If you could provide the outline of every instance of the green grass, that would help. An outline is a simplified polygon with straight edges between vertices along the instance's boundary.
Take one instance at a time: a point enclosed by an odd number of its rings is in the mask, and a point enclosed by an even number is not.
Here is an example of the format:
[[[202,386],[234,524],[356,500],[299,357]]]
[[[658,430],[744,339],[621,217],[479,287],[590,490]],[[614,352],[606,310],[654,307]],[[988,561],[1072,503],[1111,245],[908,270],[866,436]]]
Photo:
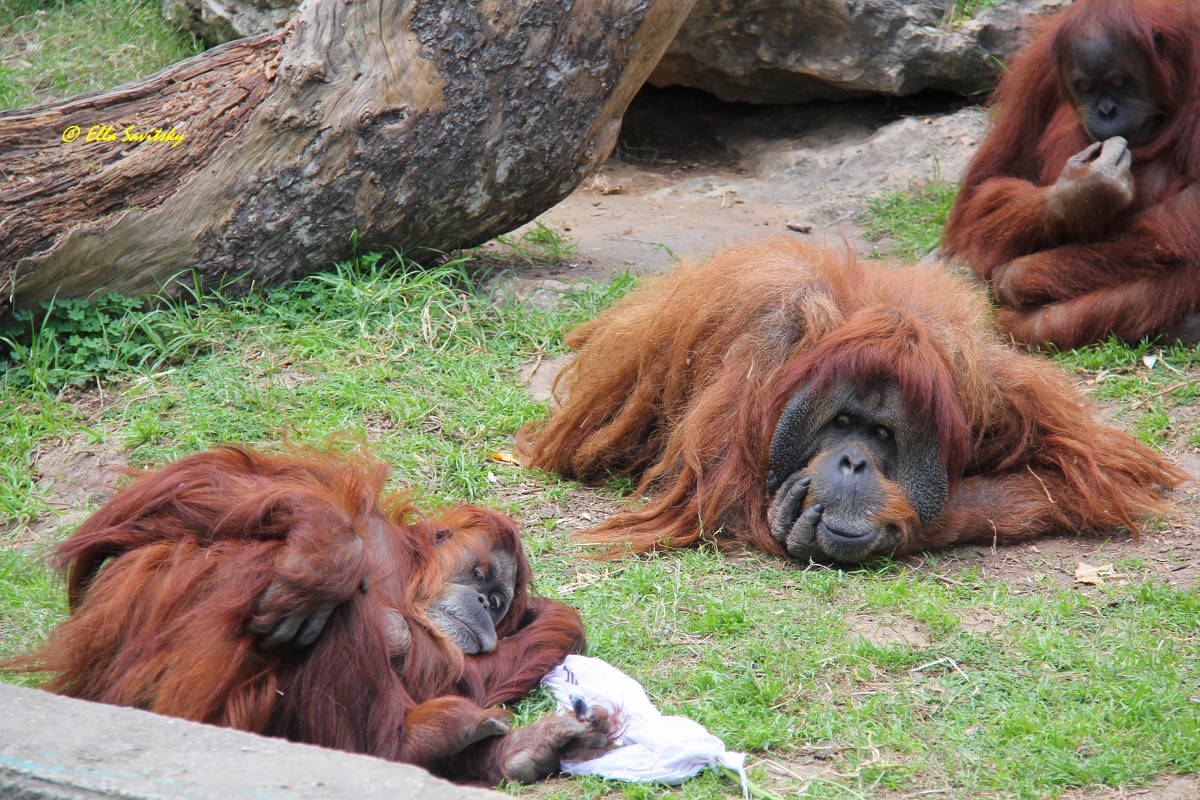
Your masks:
[[[516,426],[540,410],[511,381],[521,361],[558,348],[562,325],[582,320],[598,301],[582,299],[570,321],[533,308],[495,309],[488,298],[471,292],[467,262],[459,259],[430,270],[375,254],[288,288],[235,300],[210,295],[145,312],[133,309],[98,322],[95,308],[83,324],[98,328],[88,339],[40,328],[38,335],[9,340],[15,365],[6,373],[6,399],[15,404],[39,401],[58,411],[51,398],[64,387],[121,381],[119,393],[125,403],[104,409],[100,420],[133,452],[135,461],[159,461],[221,441],[274,441],[285,435],[313,444],[340,430],[370,440],[392,431],[381,446],[403,474],[447,496],[471,498],[485,488],[490,467],[474,455],[502,445]],[[96,341],[107,342],[110,354],[127,359],[114,369],[111,359],[90,359]],[[28,413],[12,425],[29,428]]]
[[[578,255],[576,245],[557,231],[549,227],[539,220],[536,220],[520,232],[501,235],[495,241],[495,251],[501,256],[528,265],[553,264],[571,260]]]
[[[1000,4],[1002,0],[953,0],[946,8],[944,16],[944,24],[948,27],[956,26],[972,18],[987,9]]]
[[[509,448],[512,430],[543,411],[514,382],[521,362],[559,349],[562,329],[589,316],[628,283],[581,291],[565,313],[555,314],[533,308],[498,306],[472,289],[474,277],[463,259],[430,269],[374,254],[283,289],[233,300],[209,293],[149,310],[103,298],[95,305],[72,301],[37,315],[39,323],[8,328],[0,359],[10,362],[0,381],[0,459],[5,480],[0,485],[0,539],[21,551],[33,537],[28,525],[51,514],[37,474],[38,454],[80,440],[128,455],[134,466],[153,465],[224,441],[277,444],[283,439],[319,445],[335,433],[373,442],[377,453],[395,465],[396,480],[421,488],[436,501],[492,497],[498,489],[529,477],[485,459],[490,452]],[[4,618],[20,632],[28,627],[21,619],[42,617],[40,599],[26,603],[18,591],[1,607]],[[105,342],[110,357],[96,358],[97,342]]]
[[[65,595],[58,577],[44,565],[44,553],[40,550],[18,551],[0,548],[0,609],[5,610],[0,616],[0,657],[15,655],[28,649],[43,641],[53,627],[66,613]],[[41,681],[38,676],[22,675],[8,675],[5,679],[24,684],[35,684]]]
[[[0,110],[23,107],[84,92],[113,87],[146,75],[204,50],[203,45],[190,35],[181,34],[164,21],[159,0],[0,0]]]
[[[58,580],[42,566],[46,547],[70,530],[55,530],[36,469],[39,452],[83,445],[124,453],[133,465],[150,466],[227,440],[274,447],[282,439],[315,444],[344,431],[394,465],[394,479],[439,500],[470,499],[500,507],[522,519],[540,591],[578,606],[588,627],[591,652],[635,676],[664,712],[692,717],[751,758],[753,782],[783,797],[838,798],[901,796],[941,789],[936,797],[1055,797],[1070,787],[1138,785],[1157,776],[1200,772],[1196,687],[1200,677],[1200,598],[1193,590],[1164,585],[1136,557],[1121,563],[1130,583],[1068,590],[1043,580],[1016,587],[967,571],[948,584],[931,576],[943,555],[931,555],[921,571],[885,561],[854,571],[798,566],[756,555],[731,557],[704,550],[609,562],[584,561],[564,518],[594,491],[486,460],[489,453],[509,449],[515,428],[545,411],[516,385],[521,364],[562,351],[561,334],[629,289],[629,279],[572,292],[557,311],[489,301],[470,256],[428,269],[375,253],[285,288],[236,299],[198,289],[193,298],[149,309],[103,297],[98,304],[65,304],[37,315],[52,324],[9,331],[10,349],[19,351],[0,385],[0,464],[8,465],[0,499],[5,547],[0,558],[0,654],[14,654],[41,640],[64,611]],[[1106,344],[1061,355],[1062,367],[1102,379],[1092,387],[1130,409],[1132,428],[1173,445],[1182,433],[1160,419],[1182,401],[1172,392],[1154,395],[1197,363],[1195,349],[1165,349],[1153,369],[1142,359],[1159,351]],[[739,792],[731,781],[711,774],[674,789],[582,779],[506,791],[543,798],[612,797],[733,798]],[[855,619],[892,620],[921,634],[911,642],[884,643],[855,632]],[[519,709],[526,720],[548,711],[549,699],[538,694]],[[988,632],[969,632],[964,619],[995,619]],[[569,247],[556,241],[541,252],[547,259]],[[492,251],[480,261],[499,268]]]
[[[1200,346],[1166,346],[1146,340],[1134,346],[1111,339],[1105,342],[1056,354],[1055,359],[1084,377],[1092,396],[1114,406],[1114,416],[1125,424],[1145,443],[1158,449],[1166,449],[1181,433],[1194,446],[1200,442],[1200,420],[1182,418],[1179,411],[1195,407],[1200,392]]]
[[[58,396],[38,390],[27,390],[0,384],[0,521],[11,531],[20,529],[50,511],[45,503],[33,469],[35,456],[39,448],[64,444],[71,431],[81,427],[74,408]]]
[[[806,797],[870,796],[883,788],[906,792],[947,788],[939,797],[1052,796],[1068,786],[1135,783],[1151,775],[1200,769],[1194,696],[1199,644],[1195,623],[1200,601],[1195,592],[1166,588],[1151,581],[1087,594],[1072,589],[1016,590],[975,579],[955,588],[897,566],[852,573],[816,569],[801,571],[763,559],[733,560],[711,553],[689,552],[661,558],[579,567],[563,553],[539,560],[542,585],[552,587],[561,569],[596,576],[591,588],[568,595],[590,623],[592,651],[638,677],[666,713],[687,714],[721,736],[730,747],[788,765],[805,749],[833,748],[835,772],[808,783]],[[853,635],[845,621],[851,612],[903,620],[922,626],[929,642],[920,646],[870,644]],[[967,633],[958,623],[964,614],[994,614],[1004,623],[988,634]],[[686,797],[729,796],[731,788],[715,783]],[[579,792],[574,785],[551,794],[539,789],[535,795],[566,798]],[[608,786],[613,792],[633,798],[646,790]],[[796,783],[774,787],[783,795],[800,790]],[[759,767],[755,782],[769,785],[771,777]]]
[[[892,191],[868,198],[868,207],[864,217],[864,229],[869,237],[884,240],[883,252],[875,255],[885,255],[908,261],[917,260],[929,254],[938,246],[943,225],[957,192],[957,184],[933,178],[917,183],[911,191]]]

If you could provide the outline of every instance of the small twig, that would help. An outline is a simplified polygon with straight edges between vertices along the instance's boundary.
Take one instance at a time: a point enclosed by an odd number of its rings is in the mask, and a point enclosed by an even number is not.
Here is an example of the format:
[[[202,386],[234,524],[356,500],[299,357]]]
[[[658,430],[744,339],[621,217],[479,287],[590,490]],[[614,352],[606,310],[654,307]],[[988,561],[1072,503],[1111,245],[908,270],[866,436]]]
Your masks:
[[[536,357],[532,365],[528,370],[528,379],[531,379],[540,367],[543,361],[543,352],[539,352]]]
[[[1027,463],[1026,467],[1029,472],[1041,485],[1045,493],[1048,500],[1051,504],[1056,504],[1056,502],[1051,495],[1044,481],[1033,471],[1031,467]]]
[[[1186,380],[1170,385],[1165,388],[1155,392],[1131,404],[1130,410],[1136,410],[1148,401],[1177,390],[1192,385],[1193,381],[1189,380]]]
[[[961,582],[947,576],[932,572],[932,571],[925,569],[926,562],[924,558],[919,558],[917,563],[913,566],[914,571],[921,575],[925,575],[949,585],[961,587],[966,585]]]
[[[626,241],[650,245],[657,245],[661,246],[662,243],[645,240],[629,236],[617,235],[608,235],[604,237],[609,240],[618,241]]]
[[[747,779],[743,787],[741,776],[734,770],[718,763],[714,768],[721,772],[729,779],[735,782],[746,790],[748,796],[762,800],[784,800],[779,796],[755,784]]]
[[[1169,370],[1179,375],[1185,375],[1185,372],[1167,362],[1162,356],[1161,349],[1158,354],[1158,363],[1160,363]]]
[[[806,777],[801,775],[780,762],[770,759],[763,759],[760,763],[774,769],[777,774],[785,774],[799,781],[807,781]]]
[[[945,657],[911,669],[910,672],[918,672],[937,665],[948,664],[962,677],[969,683],[971,683],[971,679],[959,666],[952,658]]]

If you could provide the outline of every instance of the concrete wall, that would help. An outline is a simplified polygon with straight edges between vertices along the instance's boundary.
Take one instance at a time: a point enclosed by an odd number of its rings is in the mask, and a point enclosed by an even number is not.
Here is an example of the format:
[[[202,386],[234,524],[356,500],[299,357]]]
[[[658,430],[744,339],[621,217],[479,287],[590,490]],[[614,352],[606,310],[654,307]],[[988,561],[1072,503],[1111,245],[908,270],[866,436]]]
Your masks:
[[[494,792],[456,786],[411,766],[208,726],[139,711],[59,697],[42,691],[0,684],[0,797],[4,800],[93,800],[97,798],[122,798],[126,800],[406,800],[481,800],[504,797]]]

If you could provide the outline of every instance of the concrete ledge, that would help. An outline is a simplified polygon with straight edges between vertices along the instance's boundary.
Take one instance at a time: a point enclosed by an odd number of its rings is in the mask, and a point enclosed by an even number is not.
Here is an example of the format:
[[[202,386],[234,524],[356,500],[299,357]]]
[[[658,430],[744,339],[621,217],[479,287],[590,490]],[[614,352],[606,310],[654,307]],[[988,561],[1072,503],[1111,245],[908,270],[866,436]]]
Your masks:
[[[405,800],[482,800],[504,797],[494,792],[456,786],[411,766],[194,723],[135,710],[70,699],[27,688],[0,684],[0,798],[7,800],[94,800],[98,798],[121,798],[125,800]]]

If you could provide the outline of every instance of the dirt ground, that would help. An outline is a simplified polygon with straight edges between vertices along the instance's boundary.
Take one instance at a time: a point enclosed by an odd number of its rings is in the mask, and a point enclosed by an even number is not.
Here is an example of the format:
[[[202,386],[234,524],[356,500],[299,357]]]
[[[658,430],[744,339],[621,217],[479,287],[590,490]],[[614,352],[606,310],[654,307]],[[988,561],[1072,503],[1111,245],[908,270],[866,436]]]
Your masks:
[[[572,274],[603,278],[628,268],[635,272],[660,270],[673,263],[673,256],[702,256],[733,242],[770,235],[796,235],[838,247],[845,241],[859,253],[868,254],[873,246],[863,236],[859,218],[867,197],[888,190],[903,190],[932,177],[956,179],[981,137],[986,123],[984,112],[940,97],[903,101],[866,100],[781,107],[722,104],[698,92],[654,90],[640,94],[626,115],[620,142],[610,160],[576,192],[538,218],[543,224],[566,231],[579,246],[579,264]]]

